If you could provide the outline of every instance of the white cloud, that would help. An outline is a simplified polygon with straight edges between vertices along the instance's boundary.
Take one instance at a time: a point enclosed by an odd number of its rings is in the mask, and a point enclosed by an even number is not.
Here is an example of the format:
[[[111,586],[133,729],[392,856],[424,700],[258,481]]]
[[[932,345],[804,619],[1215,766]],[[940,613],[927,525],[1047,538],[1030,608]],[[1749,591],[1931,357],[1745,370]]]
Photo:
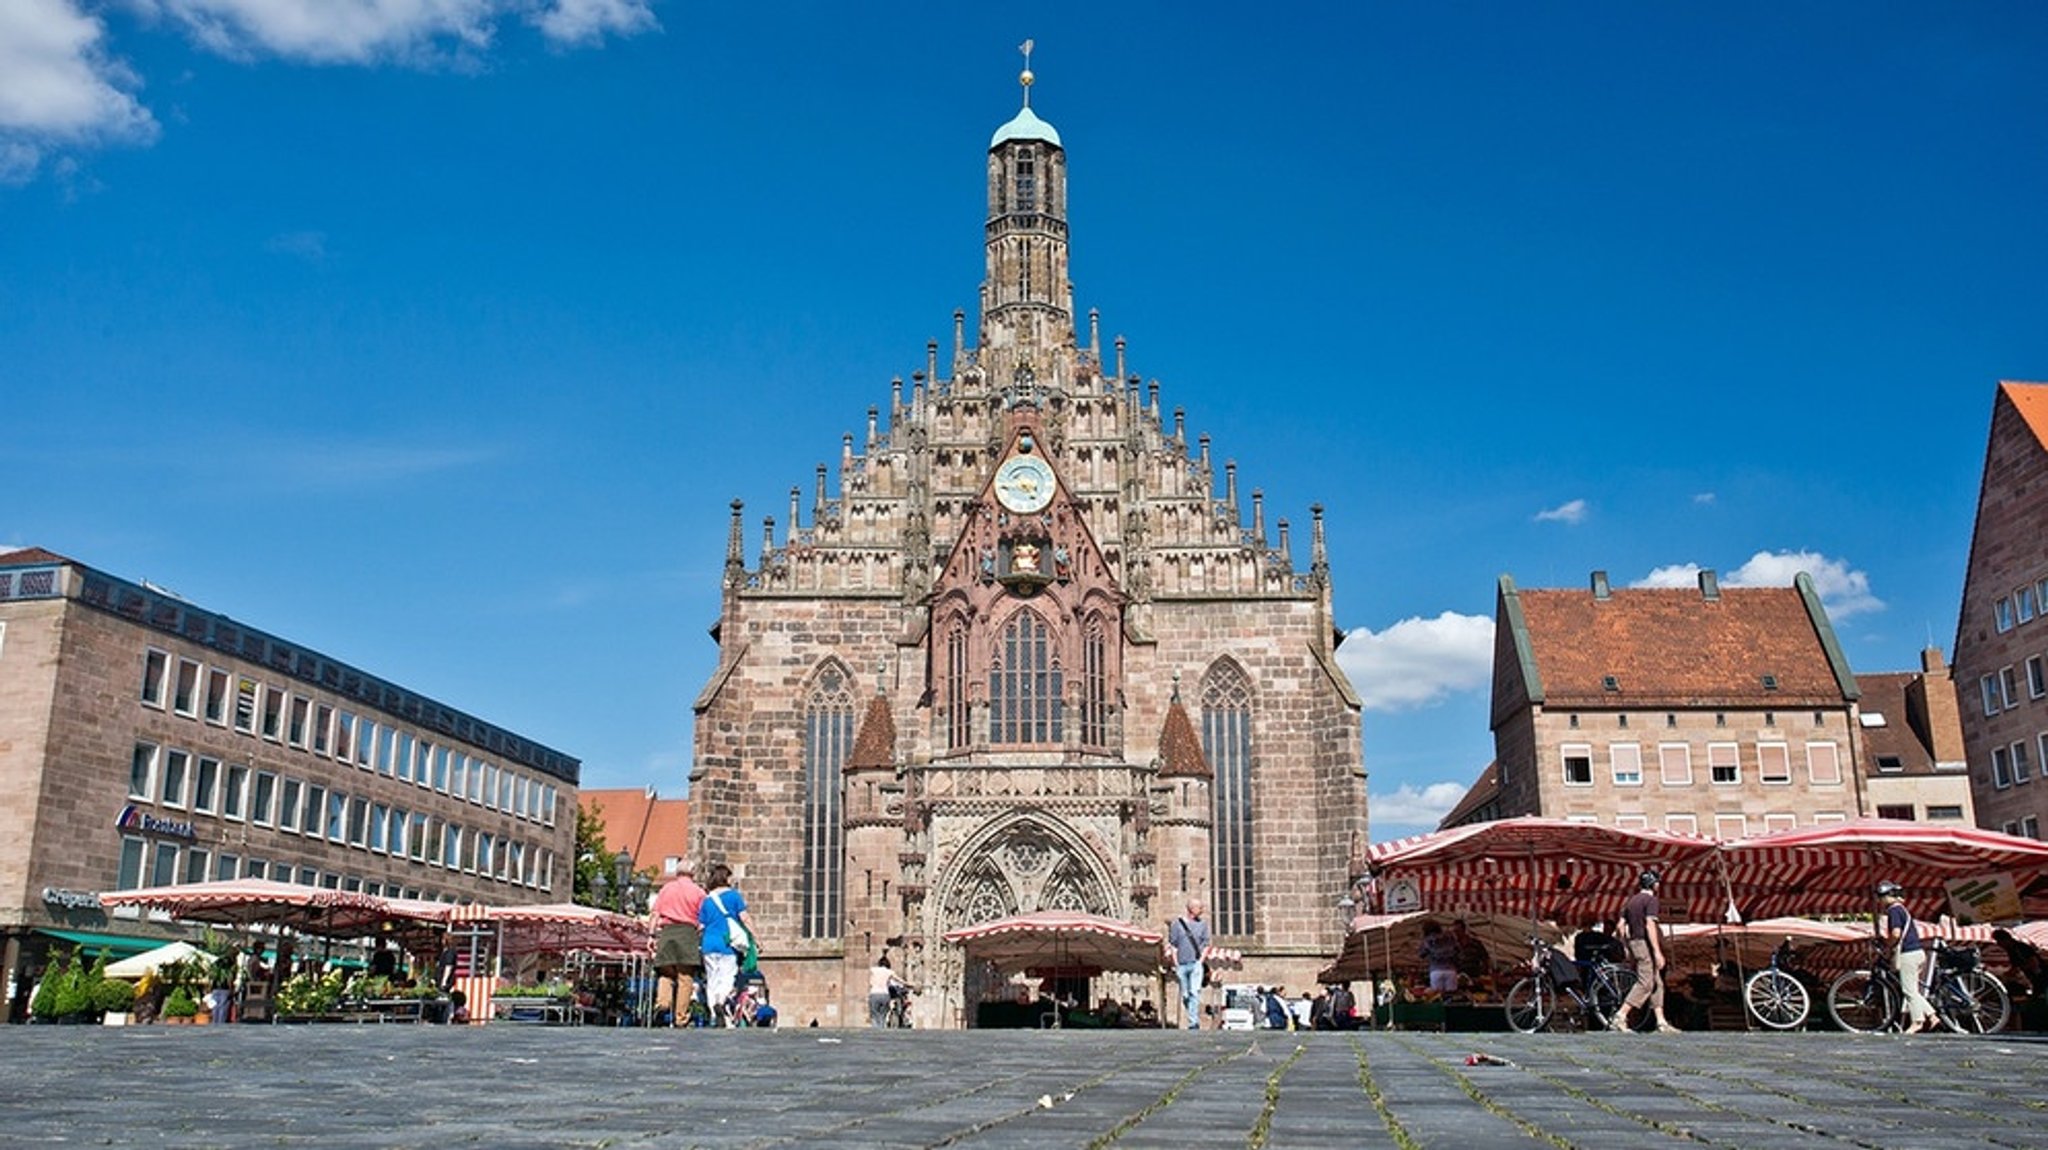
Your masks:
[[[1437,782],[1418,788],[1405,784],[1389,793],[1374,792],[1370,795],[1368,812],[1377,839],[1384,840],[1392,836],[1381,833],[1382,827],[1433,829],[1469,790],[1469,785],[1453,782]]]
[[[156,136],[157,124],[131,93],[139,82],[125,64],[108,54],[104,45],[105,25],[75,0],[8,0],[0,5],[0,182],[21,183],[33,175],[50,148],[118,142],[148,142]]]
[[[1717,498],[1715,492],[1703,492],[1695,494],[1692,498],[1692,502],[1697,505],[1710,505],[1715,503]]]
[[[627,37],[659,26],[647,0],[557,0],[552,6],[544,9],[534,17],[534,23],[550,40],[567,45],[580,45],[600,42],[608,33]]]
[[[608,34],[627,36],[658,27],[649,0],[136,0],[180,23],[195,41],[220,54],[241,59],[265,55],[316,63],[366,64],[391,60],[423,60],[484,50],[490,46],[498,24],[507,17],[525,18],[556,44],[581,45],[599,42]]]
[[[1800,571],[1809,574],[1830,618],[1837,621],[1862,613],[1883,610],[1886,605],[1870,592],[1868,573],[1852,569],[1845,560],[1831,558],[1811,551],[1758,551],[1743,565],[1719,577],[1721,585],[1731,587],[1788,587]],[[1701,566],[1695,562],[1658,567],[1630,586],[1670,588],[1696,586]]]
[[[1587,502],[1583,499],[1574,499],[1554,508],[1540,511],[1533,517],[1535,522],[1560,522],[1570,525],[1575,525],[1584,521],[1589,511]]]
[[[1338,652],[1338,661],[1358,687],[1366,710],[1386,712],[1418,708],[1438,702],[1448,694],[1490,685],[1495,625],[1490,617],[1457,614],[1447,611],[1432,619],[1416,617],[1403,620],[1378,633],[1363,628],[1349,634]]]

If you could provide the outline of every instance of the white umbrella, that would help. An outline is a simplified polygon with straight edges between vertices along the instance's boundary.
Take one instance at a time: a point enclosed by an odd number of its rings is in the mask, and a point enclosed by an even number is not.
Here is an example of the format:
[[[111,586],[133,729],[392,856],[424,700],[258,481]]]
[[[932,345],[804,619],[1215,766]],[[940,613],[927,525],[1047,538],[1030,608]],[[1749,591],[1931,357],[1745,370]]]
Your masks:
[[[185,941],[176,941],[108,965],[104,973],[109,977],[124,979],[138,979],[167,965],[194,959],[210,964],[216,960],[214,956]]]

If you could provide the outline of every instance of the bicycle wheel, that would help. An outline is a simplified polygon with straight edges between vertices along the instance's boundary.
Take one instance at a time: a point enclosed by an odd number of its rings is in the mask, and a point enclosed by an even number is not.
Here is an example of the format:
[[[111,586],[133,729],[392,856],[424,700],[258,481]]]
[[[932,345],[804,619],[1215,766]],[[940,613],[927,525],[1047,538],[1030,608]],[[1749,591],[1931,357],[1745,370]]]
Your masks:
[[[1623,1003],[1634,986],[1636,978],[1633,968],[1609,964],[1596,969],[1591,986],[1590,1000],[1603,1028],[1614,1029],[1614,1021]]]
[[[1882,980],[1874,978],[1870,970],[1851,970],[1836,978],[1830,986],[1828,1001],[1829,1013],[1838,1026],[1845,1030],[1858,1033],[1874,1033],[1890,1029],[1896,1025],[1899,1006],[1896,992]]]
[[[1937,986],[1934,1005],[1941,1020],[1951,1029],[1961,1033],[1994,1033],[2003,1029],[2009,1019],[2011,1008],[2009,996],[1999,979],[1987,972],[1979,970],[1961,972],[1940,981]]]
[[[1752,1015],[1763,1025],[1772,1029],[1787,1030],[1800,1026],[1806,1019],[1810,1010],[1810,998],[1804,986],[1795,977],[1775,969],[1766,969],[1753,975],[1745,985],[1745,1004]]]
[[[1512,1029],[1524,1033],[1535,1033],[1547,1028],[1556,1006],[1556,992],[1544,981],[1532,975],[1518,981],[1507,995],[1504,1004],[1506,1018]]]

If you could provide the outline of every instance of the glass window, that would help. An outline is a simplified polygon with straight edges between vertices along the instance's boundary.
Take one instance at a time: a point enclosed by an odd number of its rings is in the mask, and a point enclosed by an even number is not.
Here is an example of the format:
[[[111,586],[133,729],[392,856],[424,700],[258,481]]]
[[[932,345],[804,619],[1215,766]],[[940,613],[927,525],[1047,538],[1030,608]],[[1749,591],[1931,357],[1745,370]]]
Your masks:
[[[2001,700],[2004,707],[2009,709],[2017,705],[2019,698],[2015,669],[2008,665],[2000,670],[2000,680]]]
[[[469,765],[467,798],[469,802],[479,804],[483,801],[485,781],[485,764],[471,758]]]
[[[177,749],[170,749],[163,753],[163,768],[161,784],[159,792],[161,801],[167,806],[180,807],[184,805],[188,770],[190,759],[188,752]]]
[[[276,741],[280,736],[286,693],[273,688],[265,688],[262,712],[262,737]]]
[[[1929,821],[1954,821],[1963,819],[1963,808],[1959,805],[1948,805],[1934,804],[1927,807],[1926,814]]]
[[[2008,754],[2006,747],[1995,747],[1992,751],[1992,766],[1993,786],[1998,789],[2004,789],[2011,785]]]
[[[513,810],[512,799],[512,776],[510,770],[502,770],[498,778],[497,801],[495,809],[502,811],[509,812]]]
[[[1795,814],[1789,813],[1769,813],[1764,816],[1764,830],[1766,834],[1793,829],[1797,826],[1797,818]]]
[[[243,817],[249,768],[242,764],[227,764],[222,793],[222,813],[224,817],[238,820]]]
[[[1214,888],[1211,903],[1212,927],[1218,934],[1248,936],[1257,930],[1253,841],[1253,784],[1256,752],[1253,737],[1253,693],[1250,679],[1236,663],[1224,659],[1213,665],[1203,677],[1201,691],[1201,740],[1204,754],[1213,772],[1211,858]]]
[[[1715,814],[1715,837],[1724,841],[1731,841],[1747,837],[1746,817],[1738,812],[1731,814]]]
[[[2025,783],[2031,780],[2031,767],[2029,759],[2028,742],[2020,741],[2012,744],[2010,750],[2011,771],[2014,783]]]
[[[198,713],[200,684],[202,676],[202,665],[194,660],[182,658],[178,661],[172,696],[173,708],[181,716],[196,717]]]
[[[1698,824],[1696,816],[1691,814],[1667,814],[1665,822],[1667,832],[1678,834],[1693,835],[1698,835]]]
[[[251,821],[261,825],[271,825],[273,821],[277,776],[268,770],[255,773],[251,801]]]
[[[212,861],[210,852],[204,848],[192,847],[186,850],[183,882],[194,883],[207,881]]]
[[[2008,631],[2014,626],[2014,618],[2012,602],[2009,598],[2000,598],[1994,605],[1995,618],[1997,631],[2001,633]]]
[[[258,686],[253,680],[238,677],[236,683],[235,711],[234,726],[237,731],[248,734],[253,734],[256,726]]]
[[[433,749],[432,786],[435,791],[444,794],[448,793],[449,779],[449,749],[445,746],[438,746]]]
[[[368,848],[379,853],[385,853],[387,849],[387,830],[389,823],[389,809],[384,804],[378,803],[371,806],[368,825]]]
[[[169,664],[169,655],[163,651],[147,649],[140,696],[145,704],[161,708],[165,702]]]
[[[414,778],[415,742],[414,736],[409,732],[402,732],[398,735],[396,755],[396,777],[409,782]]]
[[[349,802],[348,815],[348,842],[350,846],[363,847],[367,844],[368,830],[369,804],[367,799],[362,797],[352,797]]]
[[[327,838],[333,843],[342,843],[346,841],[346,816],[348,805],[348,796],[340,792],[330,792],[328,797]]]
[[[1740,780],[1739,759],[1739,746],[1731,743],[1716,743],[1708,745],[1708,756],[1711,782],[1715,784],[1738,784]]]
[[[346,709],[338,712],[335,728],[333,752],[335,758],[344,763],[350,761],[353,753],[353,736],[355,724],[355,716]]]
[[[324,786],[310,782],[306,784],[303,804],[302,829],[304,834],[316,838],[322,837],[324,829],[327,798]]]
[[[1693,782],[1689,744],[1660,744],[1658,749],[1661,781],[1665,786],[1690,786]]]
[[[444,867],[451,870],[459,868],[460,863],[463,832],[461,826],[454,824],[447,824],[444,828],[441,862]]]
[[[264,879],[269,877],[269,863],[265,860],[254,858],[248,858],[244,864],[244,877]]]
[[[1879,804],[1876,808],[1876,817],[1880,819],[1900,821],[1914,821],[1915,817],[1913,804]]]
[[[117,889],[137,889],[143,886],[143,863],[147,845],[142,838],[125,836],[121,839],[121,848],[117,874]]]
[[[2048,694],[2048,674],[2044,674],[2043,658],[2037,655],[2028,658],[2025,663],[2029,697],[2033,699],[2039,699]]]
[[[2030,584],[2019,589],[2015,594],[2017,622],[2023,624],[2029,622],[2035,618],[2037,611],[2035,587]]]
[[[204,813],[214,813],[216,809],[216,793],[220,772],[220,760],[209,757],[200,757],[197,761],[193,792],[193,810]]]
[[[308,722],[310,715],[310,701],[302,697],[293,697],[290,701],[287,724],[287,741],[290,746],[301,748],[306,747],[308,742]]]
[[[1108,745],[1110,733],[1110,680],[1108,664],[1112,626],[1101,613],[1090,615],[1085,627],[1083,641],[1080,737],[1084,745],[1103,747]]]
[[[805,938],[835,938],[841,935],[844,855],[840,801],[843,788],[842,773],[855,736],[855,700],[849,677],[841,666],[829,663],[820,671],[804,704],[804,790],[801,935]]]
[[[312,730],[312,749],[316,754],[328,755],[332,741],[331,730],[335,711],[333,707],[320,703],[315,709]]]
[[[300,812],[302,800],[302,784],[296,779],[283,779],[281,786],[278,816],[278,826],[284,831],[297,832],[300,826]]]
[[[356,731],[356,760],[358,765],[366,769],[372,769],[379,728],[377,723],[365,716],[358,719]]]
[[[409,818],[409,826],[406,840],[408,856],[415,861],[425,861],[428,845],[428,816],[419,812],[413,812]]]
[[[558,796],[558,790],[552,783],[545,786],[544,797],[544,824],[551,827],[555,825]]]
[[[217,857],[215,869],[215,877],[216,881],[230,880],[240,876],[240,856],[233,854],[223,853]]]
[[[1766,784],[1790,784],[1792,779],[1788,745],[1783,743],[1762,743],[1758,746],[1759,780]]]
[[[379,772],[387,777],[394,775],[394,748],[396,733],[395,728],[385,725],[379,728],[380,732],[376,749],[376,767]]]
[[[1618,743],[1610,745],[1610,759],[1614,784],[1622,786],[1640,786],[1642,782],[1642,759],[1640,743]]]
[[[1560,748],[1564,784],[1575,786],[1592,786],[1592,757],[1590,745],[1568,744]]]
[[[178,861],[179,849],[174,842],[159,840],[153,845],[149,886],[166,886],[176,884],[179,876]]]
[[[1052,630],[1034,610],[1019,610],[999,634],[989,673],[990,742],[997,744],[1056,744],[1063,741],[1063,672],[1053,645]]]
[[[943,675],[943,721],[947,736],[947,748],[955,750],[967,749],[972,743],[971,704],[968,693],[970,679],[969,630],[965,618],[956,618],[947,626],[946,659]]]
[[[1818,785],[1838,785],[1842,782],[1838,746],[1832,742],[1816,742],[1806,744],[1810,783]]]
[[[210,669],[206,676],[204,715],[207,722],[225,726],[231,677],[227,671],[219,669]]]
[[[1983,713],[1987,717],[1997,715],[2000,710],[1998,685],[1995,675],[1984,675],[1980,680],[1980,689]]]
[[[159,750],[154,744],[137,743],[132,754],[128,797],[146,802],[151,800],[154,770]]]

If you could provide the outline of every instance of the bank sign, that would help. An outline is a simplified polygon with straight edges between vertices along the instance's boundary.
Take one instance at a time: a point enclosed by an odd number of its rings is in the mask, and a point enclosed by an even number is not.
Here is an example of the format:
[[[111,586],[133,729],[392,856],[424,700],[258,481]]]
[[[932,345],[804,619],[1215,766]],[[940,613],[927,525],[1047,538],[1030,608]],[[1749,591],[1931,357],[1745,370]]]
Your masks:
[[[116,823],[117,830],[192,841],[198,838],[195,824],[188,820],[180,821],[162,818],[140,810],[132,804],[123,809]]]

